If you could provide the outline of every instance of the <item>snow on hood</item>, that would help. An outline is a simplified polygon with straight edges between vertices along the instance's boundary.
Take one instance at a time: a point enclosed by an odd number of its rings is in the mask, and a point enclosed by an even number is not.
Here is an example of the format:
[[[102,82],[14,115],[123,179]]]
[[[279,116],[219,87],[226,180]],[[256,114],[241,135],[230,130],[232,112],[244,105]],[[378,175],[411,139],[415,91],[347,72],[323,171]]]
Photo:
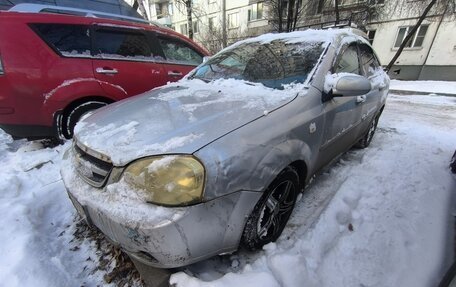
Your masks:
[[[108,156],[116,166],[122,166],[138,158],[158,154],[190,154],[227,133],[246,124],[291,101],[304,86],[300,85],[291,85],[282,90],[276,90],[257,84],[231,79],[218,80],[208,83],[198,80],[190,80],[186,79],[111,105],[101,109],[78,123],[75,129],[75,137],[79,142],[93,150]]]

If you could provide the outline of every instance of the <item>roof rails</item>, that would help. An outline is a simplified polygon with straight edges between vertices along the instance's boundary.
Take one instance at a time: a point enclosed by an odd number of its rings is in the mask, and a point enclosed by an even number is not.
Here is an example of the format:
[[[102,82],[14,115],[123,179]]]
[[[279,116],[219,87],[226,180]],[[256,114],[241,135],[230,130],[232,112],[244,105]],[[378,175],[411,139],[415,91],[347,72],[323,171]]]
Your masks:
[[[35,4],[27,3],[23,3],[14,6],[7,11],[17,12],[38,13],[48,13],[65,14],[72,15],[89,17],[104,18],[122,20],[126,20],[134,22],[149,24],[162,27],[157,23],[148,21],[141,18],[134,17],[102,12],[93,10],[82,9],[69,7],[49,5]]]
[[[307,29],[311,28],[315,29],[319,29],[340,28],[357,28],[356,24],[352,22],[351,18],[346,18],[348,19],[340,19],[337,24],[336,21],[331,21],[323,22],[307,25],[297,27],[297,30]]]

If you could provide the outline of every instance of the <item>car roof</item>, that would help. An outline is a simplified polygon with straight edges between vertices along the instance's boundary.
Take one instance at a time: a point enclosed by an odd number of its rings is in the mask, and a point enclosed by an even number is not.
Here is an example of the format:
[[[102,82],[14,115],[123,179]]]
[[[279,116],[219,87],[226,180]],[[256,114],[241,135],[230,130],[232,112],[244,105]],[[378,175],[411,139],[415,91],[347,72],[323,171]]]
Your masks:
[[[123,20],[104,18],[89,16],[70,15],[66,14],[56,13],[46,11],[37,13],[33,12],[4,11],[0,11],[0,15],[3,17],[11,17],[26,23],[49,23],[72,24],[82,24],[89,25],[96,24],[114,27],[132,28],[136,28],[149,31],[153,31],[159,34],[173,36],[191,44],[192,46],[205,55],[209,54],[206,50],[187,37],[171,29],[161,25],[160,26],[153,23],[148,24]]]

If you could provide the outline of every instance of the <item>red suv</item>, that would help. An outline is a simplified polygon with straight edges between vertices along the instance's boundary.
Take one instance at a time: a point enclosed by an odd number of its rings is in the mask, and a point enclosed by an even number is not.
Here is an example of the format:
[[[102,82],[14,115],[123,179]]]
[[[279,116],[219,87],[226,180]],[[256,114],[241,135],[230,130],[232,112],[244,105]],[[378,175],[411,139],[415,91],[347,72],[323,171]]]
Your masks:
[[[30,13],[5,11],[0,13],[0,128],[17,138],[72,137],[73,129],[77,121],[87,112],[108,104],[143,92],[181,78],[196,66],[200,64],[207,52],[189,39],[169,29],[153,25],[111,19],[50,13]]]

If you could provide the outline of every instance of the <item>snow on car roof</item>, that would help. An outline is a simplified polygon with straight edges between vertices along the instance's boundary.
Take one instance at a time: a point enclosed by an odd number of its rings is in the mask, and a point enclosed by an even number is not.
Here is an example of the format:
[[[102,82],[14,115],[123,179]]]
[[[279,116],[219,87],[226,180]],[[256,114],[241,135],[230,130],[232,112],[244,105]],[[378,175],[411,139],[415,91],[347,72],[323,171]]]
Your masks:
[[[349,37],[347,38],[354,39],[363,40],[367,42],[360,34],[361,31],[355,30],[351,28],[347,28],[343,29],[334,29],[320,30],[310,29],[303,31],[297,31],[286,33],[271,33],[265,34],[252,38],[240,41],[227,48],[230,49],[239,45],[246,43],[260,42],[261,43],[269,43],[276,40],[280,40],[285,41],[288,43],[311,42],[318,42],[327,43],[338,42],[342,38]]]

